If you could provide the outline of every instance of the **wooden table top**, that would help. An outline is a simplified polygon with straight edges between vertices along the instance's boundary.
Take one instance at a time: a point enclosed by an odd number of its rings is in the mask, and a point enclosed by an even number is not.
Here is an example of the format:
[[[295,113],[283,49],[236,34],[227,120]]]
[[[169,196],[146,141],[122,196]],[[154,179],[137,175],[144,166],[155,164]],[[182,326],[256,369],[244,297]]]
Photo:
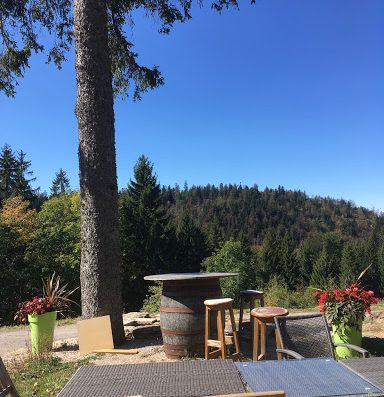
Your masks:
[[[229,273],[213,272],[200,272],[198,273],[173,273],[153,275],[149,275],[144,277],[145,280],[150,281],[166,281],[187,280],[195,280],[206,279],[226,277],[238,276],[240,274],[236,272]]]

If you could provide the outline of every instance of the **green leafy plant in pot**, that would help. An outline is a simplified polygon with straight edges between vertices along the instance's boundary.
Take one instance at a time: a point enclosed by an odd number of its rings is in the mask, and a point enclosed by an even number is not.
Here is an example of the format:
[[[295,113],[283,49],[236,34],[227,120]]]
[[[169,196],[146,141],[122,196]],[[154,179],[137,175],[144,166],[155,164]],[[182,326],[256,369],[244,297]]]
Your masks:
[[[58,313],[62,314],[70,309],[70,304],[74,302],[69,298],[78,288],[71,291],[67,291],[67,284],[60,287],[60,276],[56,276],[54,272],[52,276],[48,276],[46,280],[43,280],[43,296],[36,296],[31,300],[23,302],[18,305],[18,311],[16,312],[15,319],[18,323],[26,324],[28,321],[31,332],[31,345],[33,354],[41,354],[52,350],[55,323]]]
[[[357,280],[346,287],[341,289],[327,290],[317,290],[314,294],[320,307],[320,311],[325,313],[329,322],[332,326],[333,338],[335,343],[346,343],[361,346],[362,342],[362,323],[366,314],[371,314],[371,305],[378,303],[379,299],[374,296],[374,292],[370,290],[366,290],[360,286],[359,281],[369,267],[362,272]],[[352,350],[345,347],[336,347],[336,355],[341,358],[347,358],[355,356],[357,353]]]

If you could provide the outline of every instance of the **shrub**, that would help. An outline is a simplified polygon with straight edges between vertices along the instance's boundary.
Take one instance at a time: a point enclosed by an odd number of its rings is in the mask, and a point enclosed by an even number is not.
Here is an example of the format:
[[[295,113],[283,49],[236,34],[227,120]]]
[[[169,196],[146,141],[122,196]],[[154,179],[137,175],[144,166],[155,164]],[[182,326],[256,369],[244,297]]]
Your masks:
[[[160,310],[161,300],[162,290],[162,286],[160,282],[155,285],[150,286],[149,289],[148,293],[143,303],[142,310],[143,311],[151,313],[158,313]]]
[[[287,285],[277,277],[273,277],[267,285],[264,291],[265,301],[266,306],[276,306],[288,308],[295,308],[299,309],[306,308],[310,308],[315,306],[316,302],[313,296],[313,290],[309,288],[301,289],[293,292],[289,290]]]

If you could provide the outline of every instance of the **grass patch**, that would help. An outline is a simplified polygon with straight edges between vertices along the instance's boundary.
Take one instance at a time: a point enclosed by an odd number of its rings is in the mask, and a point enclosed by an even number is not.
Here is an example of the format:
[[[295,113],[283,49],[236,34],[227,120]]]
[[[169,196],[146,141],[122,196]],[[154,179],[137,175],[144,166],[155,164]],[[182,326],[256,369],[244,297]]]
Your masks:
[[[47,357],[49,358],[37,359],[32,359],[26,362],[23,367],[13,374],[12,378],[21,397],[28,397],[32,396],[39,397],[49,397],[56,396],[74,373],[80,366],[88,364],[92,361],[94,357],[84,359],[74,362],[64,362],[57,357]]]

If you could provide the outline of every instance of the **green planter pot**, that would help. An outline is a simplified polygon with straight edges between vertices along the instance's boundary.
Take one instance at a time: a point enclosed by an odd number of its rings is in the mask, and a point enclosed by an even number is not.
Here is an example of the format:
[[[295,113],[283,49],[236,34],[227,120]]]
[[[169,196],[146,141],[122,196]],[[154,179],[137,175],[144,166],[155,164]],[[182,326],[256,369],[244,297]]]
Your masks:
[[[38,354],[50,351],[52,350],[54,331],[56,321],[57,313],[58,312],[54,311],[39,315],[28,315],[28,319],[30,327],[31,333],[32,354]]]
[[[333,338],[335,343],[343,343],[352,344],[361,347],[362,345],[362,324],[361,320],[356,327],[348,327],[350,326],[342,327],[338,327],[332,324]],[[346,358],[359,357],[359,353],[348,348],[344,347],[336,347],[335,351],[338,358]]]

